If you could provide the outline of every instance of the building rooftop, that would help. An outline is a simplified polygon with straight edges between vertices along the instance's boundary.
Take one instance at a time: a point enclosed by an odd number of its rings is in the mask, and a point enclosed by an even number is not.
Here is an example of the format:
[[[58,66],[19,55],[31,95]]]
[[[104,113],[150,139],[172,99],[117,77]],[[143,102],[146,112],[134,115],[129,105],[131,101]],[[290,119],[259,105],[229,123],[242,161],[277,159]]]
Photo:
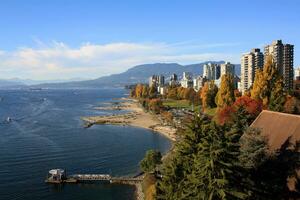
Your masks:
[[[293,143],[299,140],[300,140],[300,115],[295,115],[283,113],[264,110],[263,110],[251,125],[251,127],[253,127],[261,129],[261,134],[267,137],[270,146],[272,150],[279,149],[286,140],[290,137]]]

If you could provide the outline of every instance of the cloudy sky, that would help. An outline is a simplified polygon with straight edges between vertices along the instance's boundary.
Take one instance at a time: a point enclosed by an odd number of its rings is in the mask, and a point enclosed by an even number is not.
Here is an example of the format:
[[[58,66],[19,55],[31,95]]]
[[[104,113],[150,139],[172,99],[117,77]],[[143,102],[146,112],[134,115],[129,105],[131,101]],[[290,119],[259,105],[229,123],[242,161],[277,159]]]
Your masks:
[[[26,78],[38,80],[63,79],[78,77],[87,79],[100,77],[109,74],[122,72],[135,65],[147,63],[164,62],[177,62],[183,64],[196,63],[209,60],[226,60],[235,63],[239,63],[241,54],[255,47],[261,48],[275,39],[281,39],[286,43],[295,44],[295,66],[300,65],[300,58],[297,48],[300,44],[300,4],[297,0],[283,1],[263,1],[259,0],[245,1],[188,1],[170,0],[134,1],[130,0],[124,1],[60,0],[29,0],[25,1],[11,0],[2,0],[0,7],[0,23],[1,29],[0,36],[0,79],[19,78]]]

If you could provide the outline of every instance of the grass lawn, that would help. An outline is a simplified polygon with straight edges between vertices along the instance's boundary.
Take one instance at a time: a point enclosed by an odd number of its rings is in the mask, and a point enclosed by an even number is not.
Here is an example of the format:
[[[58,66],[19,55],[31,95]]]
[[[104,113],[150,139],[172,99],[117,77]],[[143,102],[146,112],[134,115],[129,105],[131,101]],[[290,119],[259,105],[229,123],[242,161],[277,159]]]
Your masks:
[[[163,102],[163,106],[167,106],[166,107],[168,106],[172,108],[183,108],[190,109],[191,107],[191,105],[189,105],[189,101],[185,100],[173,100],[169,99],[171,100],[164,100]]]

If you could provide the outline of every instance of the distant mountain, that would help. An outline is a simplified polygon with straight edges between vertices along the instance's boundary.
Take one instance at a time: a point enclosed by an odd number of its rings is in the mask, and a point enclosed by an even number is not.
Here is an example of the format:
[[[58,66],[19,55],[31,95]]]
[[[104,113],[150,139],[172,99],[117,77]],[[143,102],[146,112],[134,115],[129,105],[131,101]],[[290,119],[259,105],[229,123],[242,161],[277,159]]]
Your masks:
[[[17,88],[21,88],[25,87],[25,84],[21,83],[23,82],[16,81],[0,80],[0,89],[6,89]]]
[[[224,61],[209,61],[201,63],[188,65],[182,65],[175,63],[164,63],[146,64],[135,66],[120,74],[115,74],[108,76],[101,77],[97,79],[84,81],[76,81],[61,83],[49,83],[34,85],[35,87],[50,88],[89,88],[112,87],[122,87],[129,84],[141,83],[145,83],[149,80],[147,79],[154,74],[163,75],[168,79],[173,73],[177,74],[180,78],[183,72],[190,72],[194,75],[202,75],[203,71],[203,65],[210,62],[220,64],[224,63]],[[236,65],[236,74],[240,75],[240,65]]]
[[[17,83],[23,85],[34,85],[48,83],[61,83],[77,81],[83,81],[88,79],[77,78],[65,79],[49,80],[38,80],[24,79],[16,78],[12,78],[10,79],[0,80],[0,81],[6,82]],[[1,85],[1,82],[0,83]]]

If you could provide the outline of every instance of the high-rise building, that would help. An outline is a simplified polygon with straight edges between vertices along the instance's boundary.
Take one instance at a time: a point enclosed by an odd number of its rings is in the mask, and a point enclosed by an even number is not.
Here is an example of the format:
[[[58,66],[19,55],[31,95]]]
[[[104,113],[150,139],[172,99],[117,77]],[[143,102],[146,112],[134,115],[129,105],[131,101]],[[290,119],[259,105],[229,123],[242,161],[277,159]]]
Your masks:
[[[275,64],[280,73],[283,77],[284,86],[286,90],[292,89],[293,87],[293,77],[294,79],[293,73],[294,47],[293,45],[289,44],[283,44],[281,40],[277,40],[272,42],[272,44],[265,46],[264,51],[265,55],[265,59],[267,56],[272,56],[272,58]],[[265,61],[266,62],[267,58]]]
[[[158,78],[158,84],[159,86],[163,86],[165,83],[165,79],[163,75],[159,75]]]
[[[296,80],[300,80],[300,67],[299,67],[295,69],[294,74],[294,79]]]
[[[149,79],[149,85],[150,87],[155,86],[153,87],[163,86],[165,83],[165,79],[163,75],[158,75],[160,76],[156,75],[152,75]]]
[[[203,77],[204,77],[209,80],[215,80],[219,78],[220,76],[220,65],[211,63],[210,63],[203,65]]]
[[[178,85],[178,78],[176,74],[172,74],[170,78],[169,84],[170,86],[174,86]]]
[[[235,73],[235,65],[234,65],[229,62],[225,62],[225,63],[220,65],[221,71],[220,69],[221,73],[220,71],[220,77],[222,77],[222,75],[229,74],[233,75],[234,77]]]
[[[193,79],[193,87],[195,91],[199,91],[204,85],[204,84],[207,80],[206,77],[198,76],[198,77]]]
[[[188,72],[183,72],[183,77],[181,81],[181,86],[185,88],[193,87],[193,85],[192,74]]]
[[[254,81],[256,70],[264,68],[263,67],[264,57],[262,52],[260,52],[260,49],[252,49],[252,51],[248,53],[243,54],[241,60],[241,85],[240,85],[242,93],[244,94],[244,92],[250,88]]]
[[[158,76],[156,75],[152,75],[149,79],[149,87],[153,87],[151,86],[157,87],[158,83]]]
[[[177,81],[178,79],[176,74],[172,74],[170,78],[171,81]]]

